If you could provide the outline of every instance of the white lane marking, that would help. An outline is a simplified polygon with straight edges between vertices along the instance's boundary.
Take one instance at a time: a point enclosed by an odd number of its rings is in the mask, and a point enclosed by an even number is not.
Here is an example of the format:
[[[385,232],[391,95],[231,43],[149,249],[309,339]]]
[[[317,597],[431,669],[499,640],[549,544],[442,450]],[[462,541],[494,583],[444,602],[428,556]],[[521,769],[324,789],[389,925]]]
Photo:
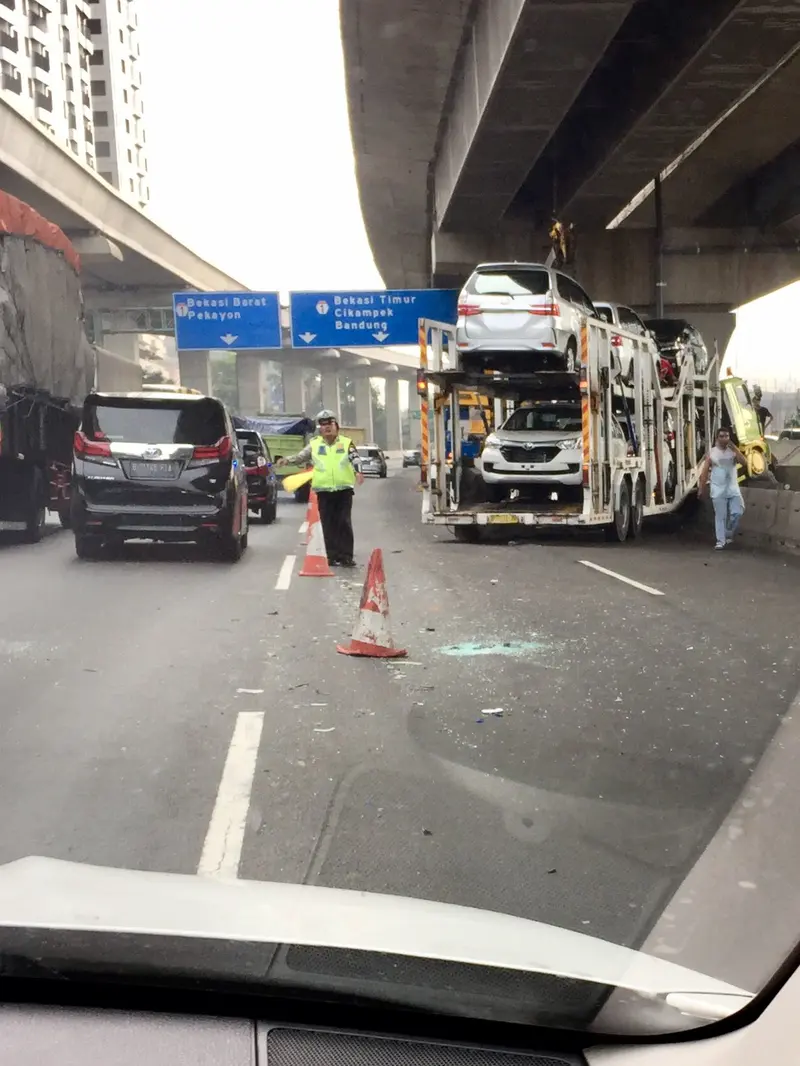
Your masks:
[[[284,591],[288,590],[290,586],[293,570],[296,560],[296,555],[291,554],[287,555],[281,567],[275,586],[275,590]]]
[[[308,522],[306,519],[300,526],[298,531],[300,535],[306,534],[308,530]]]
[[[663,591],[641,583],[608,569],[586,560],[578,560],[583,565],[648,593],[655,596],[664,596]]]
[[[237,878],[252,788],[265,712],[239,712],[222,774],[197,873],[202,876]]]

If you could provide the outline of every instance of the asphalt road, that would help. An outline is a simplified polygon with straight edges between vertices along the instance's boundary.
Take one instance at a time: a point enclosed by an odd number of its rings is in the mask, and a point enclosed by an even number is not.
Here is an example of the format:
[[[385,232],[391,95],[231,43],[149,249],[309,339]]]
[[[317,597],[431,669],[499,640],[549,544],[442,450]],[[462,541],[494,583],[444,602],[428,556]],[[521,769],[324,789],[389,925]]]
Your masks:
[[[78,562],[70,535],[54,528],[41,545],[0,547],[0,810],[0,862],[35,854],[122,867],[314,883],[427,897],[535,918],[636,946],[738,797],[796,693],[798,670],[797,561],[739,551],[713,554],[709,538],[654,534],[640,544],[612,547],[594,534],[472,546],[420,524],[415,471],[400,471],[396,462],[387,481],[368,481],[355,504],[357,555],[363,564],[373,546],[383,548],[395,637],[410,657],[390,663],[341,657],[335,643],[350,637],[364,570],[325,579],[300,578],[302,507],[284,501],[274,527],[251,526],[251,548],[239,566],[214,562],[185,547],[133,545],[101,562]],[[626,583],[586,561],[646,587]]]

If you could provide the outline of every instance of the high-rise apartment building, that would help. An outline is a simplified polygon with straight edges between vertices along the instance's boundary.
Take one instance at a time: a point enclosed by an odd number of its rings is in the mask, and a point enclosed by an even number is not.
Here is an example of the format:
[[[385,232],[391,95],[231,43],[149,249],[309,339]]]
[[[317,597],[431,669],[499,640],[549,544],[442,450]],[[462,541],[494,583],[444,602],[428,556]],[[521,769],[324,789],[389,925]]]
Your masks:
[[[146,205],[150,196],[145,134],[137,6],[136,0],[90,0],[89,6],[92,16],[89,22],[94,46],[90,64],[96,163],[98,172],[126,196],[141,207]]]
[[[0,0],[0,95],[56,139],[133,202],[143,208],[150,199],[146,157],[136,0]]]
[[[88,0],[0,0],[0,92],[29,118],[47,129],[58,141],[72,150],[78,158],[93,167],[95,159],[90,84],[90,62],[93,50]]]

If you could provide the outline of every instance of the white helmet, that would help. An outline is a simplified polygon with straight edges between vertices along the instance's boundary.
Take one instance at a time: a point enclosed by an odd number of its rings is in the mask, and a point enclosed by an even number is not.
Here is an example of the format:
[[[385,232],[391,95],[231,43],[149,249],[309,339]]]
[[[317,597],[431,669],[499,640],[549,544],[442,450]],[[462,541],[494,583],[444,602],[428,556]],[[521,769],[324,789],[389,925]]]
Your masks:
[[[332,410],[326,409],[322,409],[316,416],[315,420],[318,426],[321,422],[333,420],[338,426],[339,424],[337,415]]]

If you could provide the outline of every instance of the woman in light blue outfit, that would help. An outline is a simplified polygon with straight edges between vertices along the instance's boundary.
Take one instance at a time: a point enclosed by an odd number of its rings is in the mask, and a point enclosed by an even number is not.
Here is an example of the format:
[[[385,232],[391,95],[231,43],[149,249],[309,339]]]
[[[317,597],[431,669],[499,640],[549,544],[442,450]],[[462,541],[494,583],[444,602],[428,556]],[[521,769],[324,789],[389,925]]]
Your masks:
[[[716,543],[715,549],[720,550],[733,543],[736,529],[744,511],[744,502],[738,482],[737,462],[747,468],[746,458],[732,442],[729,429],[723,427],[718,430],[715,442],[705,460],[700,474],[699,493],[701,499],[710,481],[710,494],[715,516]]]

